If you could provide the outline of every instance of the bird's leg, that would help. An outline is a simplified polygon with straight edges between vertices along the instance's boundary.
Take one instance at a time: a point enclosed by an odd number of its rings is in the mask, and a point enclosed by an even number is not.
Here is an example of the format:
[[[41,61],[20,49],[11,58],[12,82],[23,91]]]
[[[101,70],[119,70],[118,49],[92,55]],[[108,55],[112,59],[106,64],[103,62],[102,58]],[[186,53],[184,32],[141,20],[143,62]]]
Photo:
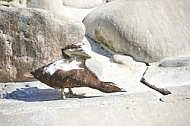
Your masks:
[[[64,88],[61,88],[61,94],[60,99],[61,99],[65,100],[66,98],[64,92]]]
[[[73,93],[72,89],[70,88],[68,88],[69,92],[68,93],[68,97],[73,98],[80,98],[85,97],[83,96],[87,93],[83,93],[79,94]]]
[[[70,87],[69,89],[68,87],[68,91],[70,92],[66,93],[67,97],[73,98],[75,95]]]
[[[69,89],[69,93],[72,97],[74,95],[72,89],[71,88],[67,88]]]

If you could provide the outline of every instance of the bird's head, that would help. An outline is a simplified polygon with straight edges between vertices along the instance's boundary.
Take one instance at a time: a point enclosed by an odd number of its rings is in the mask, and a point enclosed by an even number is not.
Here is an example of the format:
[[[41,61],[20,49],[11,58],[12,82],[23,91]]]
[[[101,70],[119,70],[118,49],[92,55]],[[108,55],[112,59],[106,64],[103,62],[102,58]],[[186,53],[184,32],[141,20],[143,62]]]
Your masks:
[[[89,59],[92,57],[88,54],[87,53],[88,47],[87,49],[86,45],[83,44],[85,43],[75,43],[73,44],[67,45],[66,47],[62,49],[62,55],[66,58],[76,58],[74,57],[78,58]]]

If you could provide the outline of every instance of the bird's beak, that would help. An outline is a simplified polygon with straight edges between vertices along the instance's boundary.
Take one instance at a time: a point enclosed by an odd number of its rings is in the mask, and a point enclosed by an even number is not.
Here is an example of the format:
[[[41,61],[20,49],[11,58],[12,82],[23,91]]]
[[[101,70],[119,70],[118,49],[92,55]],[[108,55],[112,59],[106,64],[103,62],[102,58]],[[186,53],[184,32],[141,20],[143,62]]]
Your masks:
[[[78,50],[72,50],[72,51],[68,49],[63,51],[65,52],[64,53],[70,57],[79,57],[85,59],[89,59],[92,57],[86,53],[86,52]]]
[[[80,57],[86,59],[90,59],[92,57],[85,52],[81,51],[74,51],[73,50],[72,55],[78,56],[76,57]]]

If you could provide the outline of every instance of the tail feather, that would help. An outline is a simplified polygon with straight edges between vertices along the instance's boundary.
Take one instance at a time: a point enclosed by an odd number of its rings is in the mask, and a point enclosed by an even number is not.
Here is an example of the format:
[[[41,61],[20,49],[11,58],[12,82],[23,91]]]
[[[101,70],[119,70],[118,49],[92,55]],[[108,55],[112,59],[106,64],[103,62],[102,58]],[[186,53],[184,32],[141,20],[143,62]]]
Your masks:
[[[125,92],[127,91],[122,88],[118,88],[120,87],[116,86],[117,85],[111,82],[101,82],[100,87],[98,90],[103,91],[101,92],[107,93],[120,92]]]

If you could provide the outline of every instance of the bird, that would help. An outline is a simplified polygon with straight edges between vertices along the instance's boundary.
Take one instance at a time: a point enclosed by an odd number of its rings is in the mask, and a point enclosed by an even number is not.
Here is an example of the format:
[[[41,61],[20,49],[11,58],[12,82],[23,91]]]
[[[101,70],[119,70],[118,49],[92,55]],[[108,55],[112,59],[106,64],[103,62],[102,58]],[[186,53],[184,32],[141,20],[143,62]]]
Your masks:
[[[71,98],[72,96],[77,95],[73,93],[71,88],[78,87],[87,87],[98,90],[105,93],[122,92],[127,92],[122,88],[118,87],[115,83],[111,82],[106,82],[100,81],[100,80],[96,74],[87,67],[85,63],[87,59],[90,59],[91,57],[88,53],[88,51],[87,46],[83,43],[73,43],[68,45],[61,49],[62,54],[61,58],[49,64],[36,69],[30,72],[30,73],[34,78],[51,87],[57,89],[61,89],[61,94],[60,99],[66,99],[66,97],[64,93],[64,89],[67,88],[69,89],[68,95],[69,94]],[[84,95],[86,94],[81,94]]]

